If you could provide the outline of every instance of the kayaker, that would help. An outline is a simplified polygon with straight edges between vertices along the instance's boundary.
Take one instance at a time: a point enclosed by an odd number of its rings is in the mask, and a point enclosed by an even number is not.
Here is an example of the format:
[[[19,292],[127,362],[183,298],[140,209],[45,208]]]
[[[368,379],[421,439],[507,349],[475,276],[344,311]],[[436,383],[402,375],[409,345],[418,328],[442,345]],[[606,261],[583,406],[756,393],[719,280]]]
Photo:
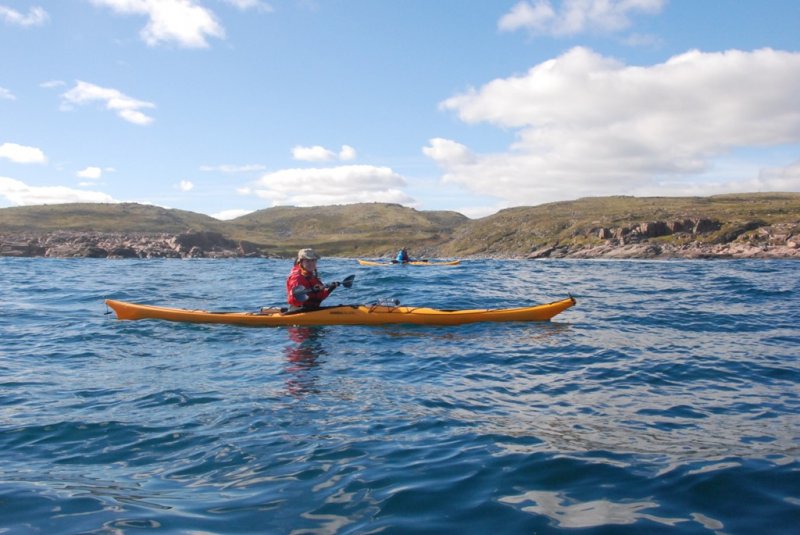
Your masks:
[[[298,251],[297,257],[286,282],[288,304],[290,305],[289,311],[312,310],[319,308],[321,304],[340,283],[336,281],[325,286],[319,278],[317,272],[317,261],[319,257],[313,249],[306,248]],[[308,291],[296,294],[299,287]],[[306,300],[302,299],[305,294]]]
[[[405,247],[402,247],[398,252],[395,261],[395,263],[407,263],[411,260]]]

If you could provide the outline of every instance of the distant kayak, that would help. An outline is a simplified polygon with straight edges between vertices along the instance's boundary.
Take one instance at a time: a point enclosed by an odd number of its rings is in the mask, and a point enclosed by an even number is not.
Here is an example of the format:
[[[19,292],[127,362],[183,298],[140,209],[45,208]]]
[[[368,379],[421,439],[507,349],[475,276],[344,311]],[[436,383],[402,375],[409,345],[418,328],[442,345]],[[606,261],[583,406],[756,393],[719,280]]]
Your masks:
[[[440,262],[432,261],[413,260],[403,263],[394,261],[390,262],[382,262],[357,259],[358,263],[365,266],[384,266],[403,265],[426,266],[446,266],[459,265],[461,260],[445,261]]]
[[[422,307],[375,305],[343,305],[326,307],[313,311],[293,313],[287,313],[279,309],[263,309],[257,312],[216,312],[164,307],[109,300],[104,301],[116,314],[119,320],[157,319],[178,322],[231,324],[248,326],[335,325],[374,325],[397,324],[440,325],[457,325],[480,322],[518,322],[547,321],[576,304],[575,298],[569,297],[562,300],[536,306],[498,309],[442,310]]]

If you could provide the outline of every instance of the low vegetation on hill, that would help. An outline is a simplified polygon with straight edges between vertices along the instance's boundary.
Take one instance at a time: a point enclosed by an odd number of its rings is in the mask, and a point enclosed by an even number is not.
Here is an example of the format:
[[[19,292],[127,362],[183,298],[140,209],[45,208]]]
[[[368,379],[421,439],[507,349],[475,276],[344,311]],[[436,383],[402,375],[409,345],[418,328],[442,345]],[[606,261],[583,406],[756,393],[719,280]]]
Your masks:
[[[454,211],[420,211],[394,204],[370,203],[303,208],[279,207],[262,210],[225,222],[198,213],[134,204],[72,204],[0,208],[0,255],[33,256],[65,255],[82,256],[149,256],[147,242],[158,243],[152,255],[167,256],[230,256],[268,256],[291,257],[301,247],[315,247],[326,256],[373,257],[392,255],[400,246],[407,246],[415,256],[444,257],[607,257],[624,248],[623,256],[667,256],[685,249],[735,243],[751,249],[779,245],[786,249],[788,256],[800,256],[800,193],[768,193],[688,197],[599,197],[508,209],[474,221]],[[741,256],[752,253],[717,248],[710,256]],[[648,249],[630,249],[631,245],[646,244]],[[704,256],[696,251],[684,256]],[[70,246],[72,242],[83,244],[78,248]]]
[[[452,239],[442,247],[442,253],[451,256],[527,255],[540,249],[555,247],[589,247],[602,244],[610,239],[617,239],[617,245],[624,244],[626,236],[635,237],[654,238],[663,243],[697,242],[709,244],[730,241],[745,233],[778,224],[788,227],[788,233],[796,235],[800,232],[800,193],[766,193],[762,194],[735,194],[704,197],[646,197],[642,198],[623,196],[588,198],[529,207],[518,207],[503,210],[493,215],[470,222],[458,229]],[[639,229],[652,227],[661,222],[668,230],[658,235],[643,235]],[[686,228],[690,223],[707,222],[702,232],[693,232],[694,228]]]
[[[0,209],[0,233],[21,232],[48,233],[64,231],[115,233],[179,233],[191,229],[195,230],[224,232],[225,223],[209,216],[188,211],[161,208],[156,206],[131,203],[110,204],[98,203],[71,203],[61,204],[14,207]]]
[[[20,237],[58,233],[135,234],[138,244],[150,234],[153,241],[164,241],[164,234],[199,233],[217,233],[226,239],[249,243],[248,250],[256,248],[266,256],[293,256],[299,248],[314,247],[329,256],[379,256],[392,253],[403,245],[419,250],[434,251],[451,237],[455,230],[470,220],[458,212],[438,211],[420,211],[394,204],[370,203],[303,208],[295,207],[278,207],[261,210],[230,221],[222,221],[197,213],[136,204],[70,204],[19,207],[0,209],[0,235],[18,242]],[[39,250],[48,245],[39,240],[34,248],[16,247],[16,251]],[[117,243],[116,248],[130,248],[128,243]]]
[[[269,245],[279,253],[292,254],[301,247],[313,247],[340,256],[378,256],[393,252],[399,247],[405,245],[419,249],[434,249],[449,240],[454,231],[469,221],[467,217],[456,212],[440,211],[420,211],[394,204],[362,203],[361,204],[326,206],[309,208],[287,207],[276,207],[258,211],[228,222],[227,232],[231,237]]]

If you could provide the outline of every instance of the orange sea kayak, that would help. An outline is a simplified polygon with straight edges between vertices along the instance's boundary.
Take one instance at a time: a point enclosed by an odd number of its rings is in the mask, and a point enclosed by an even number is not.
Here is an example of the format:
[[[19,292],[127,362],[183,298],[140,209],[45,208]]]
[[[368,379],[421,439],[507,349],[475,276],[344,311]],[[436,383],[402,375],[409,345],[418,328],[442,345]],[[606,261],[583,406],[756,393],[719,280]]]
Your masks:
[[[105,301],[121,320],[157,319],[178,322],[231,324],[253,326],[320,325],[377,325],[392,324],[457,325],[479,322],[547,321],[577,303],[571,296],[562,300],[536,306],[500,309],[481,309],[443,310],[421,307],[374,305],[344,305],[325,307],[314,311],[294,313],[286,313],[278,309],[263,309],[258,312],[217,312],[164,307],[109,300]]]
[[[413,260],[405,263],[397,262],[382,262],[358,259],[356,260],[360,265],[369,266],[391,266],[402,265],[425,266],[446,266],[459,265],[461,260],[443,261],[431,261]]]

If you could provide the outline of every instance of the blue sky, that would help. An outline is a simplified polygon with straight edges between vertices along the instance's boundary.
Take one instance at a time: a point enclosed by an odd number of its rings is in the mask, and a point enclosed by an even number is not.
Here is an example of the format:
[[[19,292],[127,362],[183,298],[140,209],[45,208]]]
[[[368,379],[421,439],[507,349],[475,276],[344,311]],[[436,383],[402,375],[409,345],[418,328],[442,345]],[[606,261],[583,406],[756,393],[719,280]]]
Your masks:
[[[0,2],[0,207],[71,202],[139,202],[209,214],[223,219],[278,205],[310,206],[359,202],[395,202],[421,210],[455,210],[474,218],[508,207],[603,195],[674,196],[763,191],[800,191],[800,3],[795,0],[480,0],[69,0]]]

